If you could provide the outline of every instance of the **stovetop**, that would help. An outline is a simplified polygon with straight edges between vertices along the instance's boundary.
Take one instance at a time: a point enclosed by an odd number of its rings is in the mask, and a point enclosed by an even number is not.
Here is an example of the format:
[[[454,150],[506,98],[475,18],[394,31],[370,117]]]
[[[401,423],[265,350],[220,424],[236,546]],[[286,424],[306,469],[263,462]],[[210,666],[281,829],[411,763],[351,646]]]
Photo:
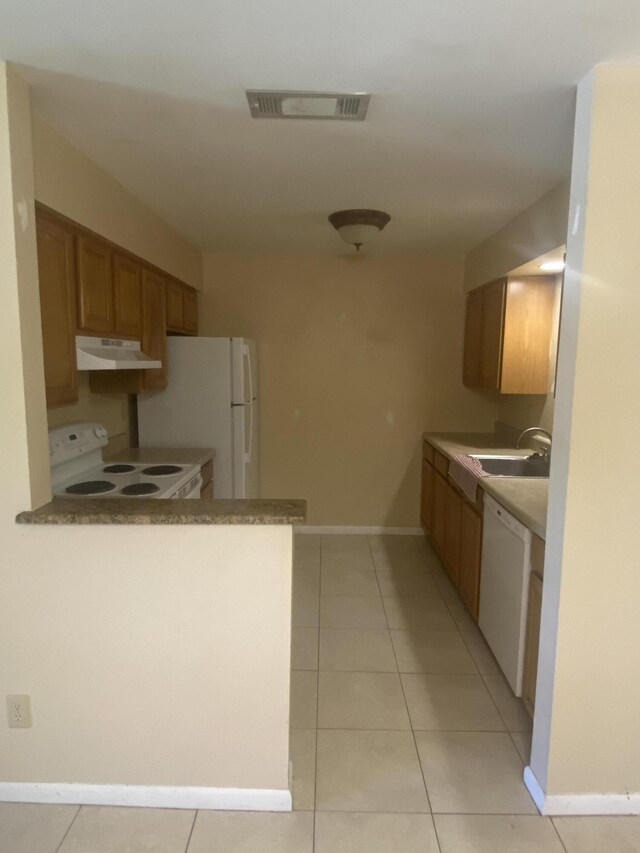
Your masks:
[[[182,497],[190,490],[192,481],[200,474],[200,468],[195,465],[158,464],[150,465],[124,462],[112,463],[103,461],[101,448],[107,444],[107,431],[98,424],[77,424],[50,431],[49,437],[50,453],[52,464],[52,489],[54,495],[72,497],[136,497],[159,498]]]
[[[134,496],[158,498],[171,497],[199,473],[199,467],[190,465],[186,466],[169,465],[159,466],[151,466],[121,463],[109,465],[103,463],[54,484],[53,491],[55,495],[86,497],[130,497]]]

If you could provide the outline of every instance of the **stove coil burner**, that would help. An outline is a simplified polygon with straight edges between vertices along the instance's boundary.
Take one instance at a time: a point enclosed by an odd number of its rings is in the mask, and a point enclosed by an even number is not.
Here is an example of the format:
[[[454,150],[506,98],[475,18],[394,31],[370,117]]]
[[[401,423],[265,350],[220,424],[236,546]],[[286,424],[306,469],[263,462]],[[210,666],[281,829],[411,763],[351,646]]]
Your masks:
[[[126,486],[120,490],[120,494],[127,496],[141,496],[153,494],[159,491],[160,489],[158,485],[151,483],[146,483],[137,483]]]
[[[68,486],[65,490],[66,493],[74,495],[83,495],[88,496],[106,493],[113,491],[116,487],[112,482],[101,480],[89,481],[82,482]]]
[[[135,466],[130,464],[113,464],[109,465],[103,469],[103,473],[116,474],[131,473],[129,472],[135,471]]]
[[[165,476],[174,475],[182,472],[183,468],[177,465],[156,465],[143,469],[142,474],[149,476]]]

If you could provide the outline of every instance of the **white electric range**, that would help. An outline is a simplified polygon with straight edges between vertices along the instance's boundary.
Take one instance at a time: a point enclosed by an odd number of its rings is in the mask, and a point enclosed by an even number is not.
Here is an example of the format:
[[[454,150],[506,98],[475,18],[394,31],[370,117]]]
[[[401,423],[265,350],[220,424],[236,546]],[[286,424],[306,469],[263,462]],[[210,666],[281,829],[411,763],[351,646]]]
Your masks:
[[[200,489],[202,481],[200,469],[197,465],[158,464],[150,465],[123,462],[111,463],[102,459],[102,448],[108,444],[108,431],[98,423],[82,423],[49,430],[49,445],[53,496],[78,497],[103,497],[107,498],[140,497],[163,499],[196,499],[200,497]]]

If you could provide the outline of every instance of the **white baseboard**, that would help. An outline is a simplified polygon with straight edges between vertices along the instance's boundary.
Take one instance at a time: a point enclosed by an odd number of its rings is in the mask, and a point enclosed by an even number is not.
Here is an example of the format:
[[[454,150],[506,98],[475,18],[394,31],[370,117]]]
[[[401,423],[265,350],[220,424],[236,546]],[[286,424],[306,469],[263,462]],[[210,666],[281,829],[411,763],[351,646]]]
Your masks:
[[[288,812],[292,810],[292,799],[289,790],[271,789],[254,789],[166,786],[77,784],[73,783],[50,783],[0,782],[0,802],[46,803],[167,808],[186,809]]]
[[[424,530],[420,527],[395,527],[373,526],[341,526],[321,525],[317,526],[303,525],[294,525],[294,533],[299,534],[349,534],[372,535],[386,534],[391,535],[425,535]]]
[[[590,794],[546,795],[531,769],[528,765],[524,772],[524,782],[541,814],[548,816],[586,816],[609,815],[640,815],[640,792],[625,794]]]

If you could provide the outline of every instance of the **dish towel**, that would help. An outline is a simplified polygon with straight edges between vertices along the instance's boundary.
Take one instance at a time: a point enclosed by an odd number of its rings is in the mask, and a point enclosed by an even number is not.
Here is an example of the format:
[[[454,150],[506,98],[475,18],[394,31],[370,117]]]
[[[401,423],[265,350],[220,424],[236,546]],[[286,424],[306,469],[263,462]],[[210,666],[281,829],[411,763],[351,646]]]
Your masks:
[[[478,482],[482,478],[489,475],[483,470],[480,462],[468,455],[462,454],[456,454],[451,457],[451,462],[449,468],[449,475],[459,486],[470,501],[475,502]]]

